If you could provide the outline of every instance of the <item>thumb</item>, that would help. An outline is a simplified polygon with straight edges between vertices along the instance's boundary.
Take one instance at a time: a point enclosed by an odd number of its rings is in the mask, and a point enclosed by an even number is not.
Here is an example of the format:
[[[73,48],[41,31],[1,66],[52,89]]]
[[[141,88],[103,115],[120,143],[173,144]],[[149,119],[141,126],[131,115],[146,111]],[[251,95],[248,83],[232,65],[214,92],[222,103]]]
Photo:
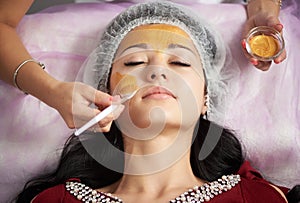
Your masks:
[[[94,101],[95,105],[96,105],[101,109],[103,109],[99,107],[105,107],[109,106],[112,103],[113,97],[110,95],[101,91],[97,90],[95,93]]]
[[[274,28],[278,31],[281,32],[283,28],[283,26],[278,18],[278,17],[273,16],[269,18],[268,17],[267,25]]]

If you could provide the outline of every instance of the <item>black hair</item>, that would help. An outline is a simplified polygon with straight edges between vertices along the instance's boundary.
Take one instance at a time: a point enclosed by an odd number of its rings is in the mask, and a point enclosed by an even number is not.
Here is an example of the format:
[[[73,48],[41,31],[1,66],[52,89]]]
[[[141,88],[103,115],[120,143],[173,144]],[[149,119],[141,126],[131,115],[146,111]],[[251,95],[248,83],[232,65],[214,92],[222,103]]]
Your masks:
[[[46,189],[62,183],[71,178],[79,178],[81,182],[93,188],[100,188],[111,184],[122,178],[122,173],[111,170],[102,165],[91,156],[86,150],[84,146],[86,142],[93,143],[97,143],[102,135],[91,133],[84,140],[80,140],[78,136],[72,135],[67,141],[62,152],[57,169],[51,173],[41,176],[30,181],[24,186],[24,190],[17,197],[17,203],[29,203],[37,194]],[[194,175],[204,180],[209,181],[215,180],[221,177],[222,175],[233,174],[238,171],[244,160],[242,152],[242,147],[239,141],[234,135],[232,131],[223,128],[200,117],[200,118],[194,133],[194,141],[191,148],[190,162]],[[104,133],[106,139],[118,149],[123,150],[123,142],[121,133],[114,122],[109,133]],[[96,147],[96,151],[97,157],[101,157],[107,159],[114,160],[113,155],[104,144],[103,147]],[[208,155],[201,159],[202,148],[207,144],[206,140],[214,140],[214,137],[217,141]],[[299,201],[299,187],[291,191],[287,197],[291,202],[295,202]],[[220,132],[219,136],[216,132]]]
[[[294,186],[287,194],[286,197],[289,203],[300,203],[300,185],[298,185]]]
[[[223,175],[233,174],[237,172],[244,161],[244,158],[242,152],[242,147],[238,139],[234,136],[233,132],[207,120],[200,118],[199,129],[194,135],[196,135],[194,139],[195,139],[192,145],[191,150],[190,162],[194,173],[196,176],[207,181],[211,181],[215,180],[219,178]],[[206,152],[207,156],[203,157]]]

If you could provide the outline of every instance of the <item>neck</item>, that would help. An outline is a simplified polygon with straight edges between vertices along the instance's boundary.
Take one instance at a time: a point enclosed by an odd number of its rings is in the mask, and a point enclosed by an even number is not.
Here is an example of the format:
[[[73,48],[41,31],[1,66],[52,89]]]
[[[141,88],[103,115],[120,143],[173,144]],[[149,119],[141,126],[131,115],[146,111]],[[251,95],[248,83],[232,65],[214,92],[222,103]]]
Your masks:
[[[124,143],[126,153],[125,158],[125,173],[115,189],[115,193],[121,194],[136,193],[143,193],[160,194],[175,188],[179,191],[183,191],[201,183],[201,181],[193,174],[190,163],[190,150],[193,131],[191,130],[174,136],[174,131],[170,135],[168,132],[164,131],[153,139],[146,141],[135,141],[126,139]]]
[[[157,194],[177,188],[182,192],[196,185],[199,185],[200,181],[197,177],[195,177],[190,166],[189,157],[189,153],[186,153],[183,157],[171,166],[161,171],[150,174],[141,175],[137,175],[125,174],[122,178],[116,190],[116,193],[124,194],[129,193],[146,193]]]
[[[148,140],[138,140],[130,138],[130,136],[124,136],[125,163],[124,170],[124,174],[138,175],[151,174],[159,172],[164,170],[175,164],[179,160],[185,161],[189,161],[189,157],[192,141],[193,130],[190,129],[185,131],[180,130],[176,129],[167,129],[169,130],[164,130],[158,135],[152,136],[152,138]],[[187,160],[181,160],[184,156]],[[188,157],[185,157],[187,153]]]

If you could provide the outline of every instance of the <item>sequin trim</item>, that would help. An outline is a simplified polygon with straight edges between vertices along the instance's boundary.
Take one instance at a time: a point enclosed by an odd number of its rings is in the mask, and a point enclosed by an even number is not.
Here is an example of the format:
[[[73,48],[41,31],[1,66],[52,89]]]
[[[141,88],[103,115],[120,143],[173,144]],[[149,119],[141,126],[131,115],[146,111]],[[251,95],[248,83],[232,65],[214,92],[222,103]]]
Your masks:
[[[169,201],[171,203],[198,203],[210,201],[212,199],[216,196],[222,194],[222,193],[230,190],[238,184],[241,180],[240,175],[225,175],[219,179],[215,181],[206,183],[201,186],[196,186],[192,189],[190,189],[180,195],[174,199]],[[78,182],[68,181],[65,185],[67,191],[74,196],[80,201],[87,203],[124,203],[120,198],[116,197],[109,193],[99,192],[89,187],[82,183]]]

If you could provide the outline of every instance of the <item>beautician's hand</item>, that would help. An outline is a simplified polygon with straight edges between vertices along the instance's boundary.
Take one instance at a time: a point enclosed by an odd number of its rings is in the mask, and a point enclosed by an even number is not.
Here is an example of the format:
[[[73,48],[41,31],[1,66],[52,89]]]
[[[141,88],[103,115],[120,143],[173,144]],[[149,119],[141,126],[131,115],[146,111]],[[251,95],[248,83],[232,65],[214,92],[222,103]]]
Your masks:
[[[50,95],[51,95],[47,103],[58,111],[66,123],[68,127],[72,129],[81,127],[83,125],[102,110],[111,104],[114,98],[110,95],[97,90],[92,87],[82,83],[76,82],[64,82],[58,81],[57,84]],[[109,130],[111,123],[118,115],[114,114],[107,117],[101,121],[96,125],[92,127],[92,131],[100,131],[105,132]],[[93,108],[89,106],[93,103],[100,109]]]
[[[32,4],[34,0],[8,0],[0,0],[0,79],[8,84],[15,86],[16,82],[21,90],[24,91],[42,101],[48,105],[56,109],[60,114],[69,128],[78,128],[80,127],[106,107],[111,104],[112,100],[111,96],[105,93],[99,91],[85,84],[74,82],[63,82],[56,79],[41,68],[41,66],[34,62],[25,63],[17,73],[17,77],[15,77],[17,67],[25,61],[33,58],[24,45],[16,31],[19,23]],[[109,131],[112,120],[116,118],[120,112],[116,111],[113,115],[109,116],[98,123],[98,125],[93,126],[93,130],[106,132],[104,131]],[[90,107],[93,102],[100,109],[95,109]]]
[[[265,15],[261,13],[249,19],[248,20],[245,27],[244,36],[242,43],[243,50],[246,56],[253,65],[257,68],[261,70],[265,71],[269,69],[272,62],[270,60],[269,62],[261,61],[252,57],[247,53],[245,40],[247,33],[253,28],[257,26],[261,26],[263,25],[272,27],[282,33],[283,26],[277,17],[273,16],[263,16]],[[274,63],[278,64],[284,60],[285,60],[286,56],[286,50],[284,50],[278,57],[274,59]]]
[[[267,26],[272,27],[282,33],[283,26],[278,17],[280,12],[280,0],[248,0],[247,11],[248,20],[246,21],[243,33],[242,47],[245,55],[252,64],[257,68],[264,71],[268,70],[270,67],[272,62],[268,62],[260,61],[250,56],[247,52],[245,48],[245,39],[248,32],[253,28],[259,26]],[[280,63],[285,60],[286,56],[286,50],[284,50],[278,57],[273,60],[276,64]]]

